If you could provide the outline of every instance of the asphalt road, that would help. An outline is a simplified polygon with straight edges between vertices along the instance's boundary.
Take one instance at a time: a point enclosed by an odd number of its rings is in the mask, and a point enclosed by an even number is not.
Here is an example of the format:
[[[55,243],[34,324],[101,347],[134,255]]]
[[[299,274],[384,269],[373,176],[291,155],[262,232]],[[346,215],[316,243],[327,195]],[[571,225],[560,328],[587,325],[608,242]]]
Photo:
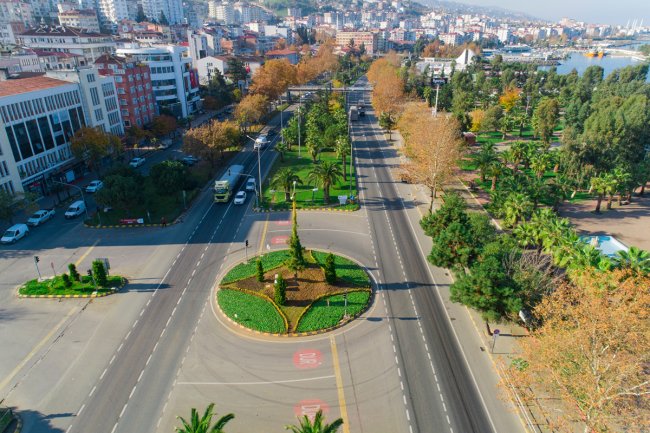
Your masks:
[[[218,246],[230,242],[237,231],[233,229],[241,224],[246,206],[235,206],[231,203],[209,206],[162,280],[141,311],[140,316],[134,323],[89,394],[68,431],[73,432],[118,432],[148,431],[151,427],[151,421],[162,409],[164,398],[174,381],[174,376],[183,355],[182,348],[191,336],[200,312],[205,306],[217,272],[210,264],[219,262],[227,252]],[[257,174],[257,154],[251,151],[243,151],[231,163],[245,165],[247,173]],[[267,170],[275,156],[270,145],[261,156],[262,166]]]
[[[405,211],[405,204],[395,188],[389,167],[385,164],[385,156],[394,156],[395,151],[384,139],[373,112],[369,110],[366,116],[353,126],[359,175],[363,180],[362,204],[368,207],[371,233],[375,243],[376,263],[381,275],[380,290],[386,293],[386,301],[392,316],[415,314],[419,320],[413,322],[394,321],[394,336],[399,353],[397,362],[402,368],[407,399],[406,409],[414,415],[408,425],[415,431],[431,431],[431,426],[436,426],[436,431],[475,432],[493,432],[492,424],[445,314],[435,281],[429,271],[425,259],[415,247],[416,239]],[[357,96],[351,94],[351,104]]]

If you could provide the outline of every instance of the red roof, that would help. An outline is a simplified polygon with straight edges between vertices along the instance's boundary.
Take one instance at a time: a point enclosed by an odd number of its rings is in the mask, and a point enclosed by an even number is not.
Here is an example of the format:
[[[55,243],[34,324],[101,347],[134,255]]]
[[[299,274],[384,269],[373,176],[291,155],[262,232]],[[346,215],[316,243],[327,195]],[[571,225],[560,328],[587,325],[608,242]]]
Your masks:
[[[11,79],[0,82],[0,97],[10,96],[25,93],[72,84],[72,83],[65,81],[43,76],[18,79]]]

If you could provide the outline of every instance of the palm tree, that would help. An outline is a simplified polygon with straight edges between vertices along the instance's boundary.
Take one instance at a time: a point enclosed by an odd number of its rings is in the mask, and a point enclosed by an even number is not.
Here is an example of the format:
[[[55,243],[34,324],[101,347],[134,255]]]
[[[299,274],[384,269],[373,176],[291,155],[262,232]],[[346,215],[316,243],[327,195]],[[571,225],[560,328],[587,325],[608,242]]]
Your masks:
[[[614,196],[619,188],[619,183],[617,177],[612,173],[606,173],[603,177],[605,189],[605,192],[608,196],[607,205],[606,207],[609,211],[612,207],[612,204]]]
[[[522,223],[514,228],[513,233],[519,244],[523,247],[531,247],[540,248],[540,235],[541,233],[539,228],[536,224],[528,223]]]
[[[318,155],[319,155],[323,148],[323,144],[322,140],[313,133],[308,135],[305,144],[314,164],[317,162]]]
[[[568,266],[573,269],[595,268],[599,268],[603,259],[601,251],[591,245],[584,245],[583,243],[582,247],[578,246],[574,249],[573,256]]]
[[[347,135],[342,135],[337,138],[335,144],[335,149],[337,156],[342,159],[342,164],[343,180],[347,182],[346,167],[346,158],[350,153],[350,141]]]
[[[332,184],[337,182],[341,177],[343,175],[340,169],[336,163],[332,161],[323,161],[322,163],[315,165],[308,175],[308,179],[315,182],[318,185],[322,186],[324,195],[324,203],[328,205],[330,196],[329,191]]]
[[[286,426],[285,428],[293,433],[336,433],[344,421],[340,418],[336,419],[332,424],[325,424],[322,412],[320,409],[316,414],[313,421],[310,421],[306,414],[302,419],[299,419],[300,423],[300,426],[290,425]]]
[[[480,173],[481,182],[485,182],[487,174],[492,164],[499,160],[495,150],[494,144],[490,143],[484,143],[481,147],[479,152],[474,155],[474,160]]]
[[[291,168],[283,168],[276,173],[273,177],[271,181],[271,186],[278,189],[282,189],[285,194],[285,200],[286,202],[290,201],[291,189],[294,183],[302,184],[302,180],[295,173]]]
[[[537,178],[541,179],[544,174],[550,166],[551,162],[551,158],[548,152],[542,152],[534,154],[532,157],[530,165]]]
[[[275,145],[274,149],[278,152],[280,156],[281,162],[284,162],[284,155],[289,149],[288,150],[288,145],[284,142],[279,142]]]
[[[633,183],[632,175],[630,172],[619,167],[618,167],[613,170],[612,175],[616,180],[618,197],[618,204],[620,207],[624,195],[628,193],[632,187]],[[631,192],[629,195],[631,196]]]
[[[596,207],[594,212],[600,214],[602,201],[608,189],[607,180],[604,176],[600,176],[592,177],[591,180],[591,190],[597,192],[597,202]]]
[[[501,161],[497,158],[489,167],[489,172],[492,179],[491,187],[491,191],[495,191],[497,183],[498,178],[505,172],[505,167]]]
[[[506,224],[511,227],[516,226],[520,220],[524,221],[533,209],[533,204],[527,195],[520,193],[510,193],[504,204],[505,210],[505,216],[504,220]]]
[[[183,425],[182,427],[176,427],[176,433],[223,433],[223,429],[227,423],[235,417],[232,413],[226,415],[219,418],[215,424],[211,426],[212,419],[216,414],[213,413],[214,403],[211,403],[206,409],[202,417],[199,418],[198,411],[194,408],[191,409],[191,416],[189,422],[179,416],[177,417]]]
[[[525,158],[527,146],[526,142],[522,141],[516,141],[511,144],[510,151],[512,157],[513,167],[514,172],[518,172],[518,167],[522,160]]]
[[[614,258],[614,262],[617,267],[630,269],[637,273],[643,273],[647,274],[650,273],[650,254],[648,251],[642,250],[636,247],[632,247],[627,251],[623,250],[619,250]]]

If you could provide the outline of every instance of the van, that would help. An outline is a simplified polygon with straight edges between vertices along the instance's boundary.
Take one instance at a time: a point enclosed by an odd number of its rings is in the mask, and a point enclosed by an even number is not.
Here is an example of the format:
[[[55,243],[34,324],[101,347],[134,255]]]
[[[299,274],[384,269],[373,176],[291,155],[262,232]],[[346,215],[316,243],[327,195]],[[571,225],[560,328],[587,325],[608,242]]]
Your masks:
[[[248,178],[245,188],[246,191],[252,192],[256,191],[256,180],[253,178]]]
[[[66,219],[69,219],[74,218],[84,213],[86,208],[85,202],[80,200],[71,204],[67,210],[64,215]]]
[[[5,232],[0,240],[0,242],[6,244],[10,243],[14,243],[25,236],[29,234],[29,230],[26,224],[15,224],[5,231]]]

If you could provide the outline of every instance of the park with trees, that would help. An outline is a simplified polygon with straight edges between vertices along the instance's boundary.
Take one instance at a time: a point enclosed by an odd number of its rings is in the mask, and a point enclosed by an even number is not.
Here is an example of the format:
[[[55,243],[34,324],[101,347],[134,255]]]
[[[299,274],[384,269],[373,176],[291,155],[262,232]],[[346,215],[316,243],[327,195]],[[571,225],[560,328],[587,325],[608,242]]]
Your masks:
[[[562,432],[576,428],[576,407],[585,431],[606,432],[622,421],[642,422],[650,389],[644,367],[650,360],[650,323],[649,319],[650,253],[633,246],[607,256],[582,236],[569,219],[560,216],[565,203],[591,203],[594,214],[616,211],[643,196],[650,174],[650,160],[646,146],[650,138],[650,84],[646,83],[648,64],[623,68],[605,77],[601,68],[593,65],[582,74],[559,75],[554,67],[543,71],[532,65],[502,63],[501,58],[476,62],[463,71],[453,71],[446,84],[437,89],[438,116],[430,115],[435,89],[429,78],[415,71],[414,62],[389,55],[373,63],[367,76],[374,85],[373,104],[384,129],[399,128],[406,162],[402,179],[423,185],[430,191],[432,202],[420,225],[433,242],[428,259],[433,265],[450,269],[455,277],[450,289],[451,299],[479,311],[486,323],[486,331],[491,334],[490,323],[519,322],[523,316],[531,335],[520,343],[522,353],[508,365],[508,373],[521,396],[532,399],[540,392],[554,396],[563,410],[547,407],[544,416]],[[447,189],[433,207],[434,197],[453,182],[459,186],[461,181],[474,192],[484,209],[480,212],[469,211],[465,198]],[[462,131],[472,131],[478,140],[475,146],[460,143]],[[437,132],[436,123],[450,135]]]

